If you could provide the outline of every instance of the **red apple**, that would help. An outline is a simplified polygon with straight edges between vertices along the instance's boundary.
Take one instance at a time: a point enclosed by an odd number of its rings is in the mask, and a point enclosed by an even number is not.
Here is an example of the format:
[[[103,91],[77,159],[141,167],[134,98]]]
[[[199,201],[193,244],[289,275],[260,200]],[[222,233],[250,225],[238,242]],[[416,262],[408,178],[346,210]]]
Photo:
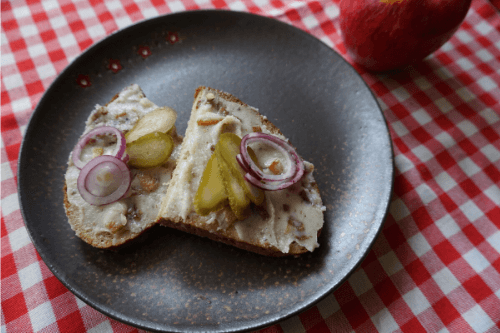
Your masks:
[[[352,60],[370,70],[377,71],[383,71],[401,68],[421,60],[442,46],[456,31],[465,17],[470,6],[472,0],[340,0],[340,25],[345,45]]]

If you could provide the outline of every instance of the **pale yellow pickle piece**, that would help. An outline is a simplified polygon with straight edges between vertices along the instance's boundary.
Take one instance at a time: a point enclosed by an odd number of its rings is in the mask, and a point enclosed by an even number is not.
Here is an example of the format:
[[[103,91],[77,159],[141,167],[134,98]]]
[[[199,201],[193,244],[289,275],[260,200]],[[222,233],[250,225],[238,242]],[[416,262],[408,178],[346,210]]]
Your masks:
[[[126,151],[130,158],[128,162],[130,166],[141,168],[147,168],[160,165],[167,161],[173,151],[174,145],[172,137],[167,134],[159,132],[154,132],[138,138],[139,139],[127,144]]]
[[[264,201],[265,196],[264,191],[254,186],[245,180],[245,172],[236,160],[236,155],[240,153],[240,147],[241,139],[236,134],[230,133],[223,133],[220,138],[215,148],[215,152],[220,160],[221,157],[225,161],[234,177],[243,189],[245,193],[254,204],[259,205]],[[255,163],[255,154],[249,148],[249,153],[254,161]]]
[[[250,215],[250,201],[246,194],[244,190],[234,176],[226,162],[221,158],[217,155],[217,160],[221,174],[224,186],[226,190],[230,206],[233,212],[239,220],[243,220]]]
[[[205,216],[212,212],[218,211],[228,203],[228,196],[225,189],[217,160],[215,154],[213,154],[209,160],[202,176],[201,181],[194,199],[194,205],[196,213],[202,216]]]
[[[171,108],[167,107],[160,107],[150,112],[140,119],[136,124],[125,136],[127,143],[131,143],[142,137],[151,133],[156,132],[166,133],[171,130],[174,126],[177,116],[176,111]]]

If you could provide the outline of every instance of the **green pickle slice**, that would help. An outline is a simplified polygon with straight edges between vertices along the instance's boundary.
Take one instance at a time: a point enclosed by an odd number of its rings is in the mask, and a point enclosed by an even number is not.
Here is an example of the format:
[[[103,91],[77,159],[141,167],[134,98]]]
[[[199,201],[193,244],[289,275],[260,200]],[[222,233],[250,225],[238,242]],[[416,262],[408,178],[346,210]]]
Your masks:
[[[259,206],[264,200],[265,196],[264,191],[253,186],[244,179],[245,172],[236,160],[236,156],[239,152],[241,140],[236,134],[230,133],[225,133],[221,135],[214,152],[208,162],[201,179],[200,184],[194,198],[194,207],[197,214],[204,216],[219,210],[229,203],[231,209],[238,219],[243,220],[251,214],[250,205],[251,201]],[[255,154],[250,148],[249,153],[252,159],[257,163]]]
[[[212,154],[203,173],[200,184],[194,198],[194,206],[196,213],[202,216],[205,216],[212,212],[217,211],[224,207],[228,202],[228,196],[225,189],[218,163],[215,154]]]
[[[167,107],[160,107],[150,112],[141,118],[136,124],[125,136],[127,142],[133,142],[144,136],[154,132],[159,132],[166,133],[170,131],[174,126],[177,116],[176,111],[171,108]]]
[[[130,158],[128,162],[130,166],[141,168],[147,168],[160,165],[167,161],[173,151],[174,145],[173,139],[170,135],[160,132],[152,132],[154,133],[147,134],[130,143],[127,143],[126,147],[126,151]]]
[[[219,159],[223,159],[226,163],[234,177],[244,191],[244,192],[254,204],[259,205],[264,201],[265,196],[264,191],[254,186],[245,180],[245,172],[236,160],[236,155],[240,153],[241,138],[237,135],[233,133],[222,133],[215,148],[215,152]],[[255,153],[249,148],[249,153],[252,159],[256,161]]]
[[[246,195],[244,190],[234,176],[224,159],[218,157],[216,159],[219,165],[219,169],[221,174],[224,186],[226,190],[230,206],[233,212],[239,220],[243,220],[250,215],[250,200]]]

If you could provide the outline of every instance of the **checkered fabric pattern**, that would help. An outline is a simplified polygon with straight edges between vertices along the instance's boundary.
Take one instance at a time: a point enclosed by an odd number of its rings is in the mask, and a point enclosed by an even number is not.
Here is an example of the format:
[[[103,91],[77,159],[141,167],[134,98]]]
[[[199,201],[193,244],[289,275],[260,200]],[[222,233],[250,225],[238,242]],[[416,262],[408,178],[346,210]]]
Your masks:
[[[377,97],[389,125],[394,147],[396,172],[394,192],[388,217],[378,238],[359,268],[335,291],[311,309],[259,332],[500,332],[500,1],[473,0],[471,8],[462,26],[449,41],[424,62],[398,74],[372,74],[356,67]],[[219,0],[125,0],[121,1],[87,0],[2,0],[1,5],[1,268],[1,332],[137,332],[135,328],[117,322],[97,312],[71,294],[50,272],[37,253],[28,236],[19,208],[17,196],[17,161],[21,140],[30,116],[45,90],[61,71],[87,47],[111,33],[134,22],[170,12],[211,8],[219,8],[256,13],[289,23],[314,35],[342,55],[346,54],[339,27],[339,1]]]

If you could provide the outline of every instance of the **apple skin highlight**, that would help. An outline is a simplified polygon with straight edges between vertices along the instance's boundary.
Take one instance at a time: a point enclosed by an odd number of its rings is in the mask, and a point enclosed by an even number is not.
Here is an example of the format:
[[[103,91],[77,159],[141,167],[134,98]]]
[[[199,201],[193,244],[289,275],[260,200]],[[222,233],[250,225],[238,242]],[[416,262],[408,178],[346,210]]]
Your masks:
[[[353,61],[371,71],[385,71],[403,68],[420,61],[435,51],[451,38],[457,30],[464,19],[471,5],[471,0],[340,0],[340,25],[344,42],[349,56]]]

